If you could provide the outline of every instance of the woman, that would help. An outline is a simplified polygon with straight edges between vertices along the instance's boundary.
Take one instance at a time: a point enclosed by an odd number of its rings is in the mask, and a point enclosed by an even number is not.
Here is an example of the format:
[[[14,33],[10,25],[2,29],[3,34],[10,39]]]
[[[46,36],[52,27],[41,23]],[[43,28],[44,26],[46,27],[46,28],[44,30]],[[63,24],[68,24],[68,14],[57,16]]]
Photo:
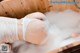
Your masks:
[[[10,42],[11,43],[17,40],[24,40],[31,43],[36,44],[41,44],[45,38],[47,33],[46,29],[44,28],[46,27],[43,21],[45,18],[45,16],[41,13],[38,12],[30,14],[19,20],[15,19],[6,18],[2,17],[4,18],[0,18],[0,24],[1,22],[0,29],[1,27],[0,31],[1,30],[0,34],[1,34],[1,39],[0,37],[1,41],[0,43],[5,42]],[[52,49],[52,45],[54,48],[53,43],[55,43],[51,40],[53,40],[53,34],[55,34],[55,31],[54,33],[53,29],[51,29],[52,31],[52,37],[50,33],[48,37],[49,38],[47,43],[44,44],[44,47],[42,47],[45,51],[48,46],[49,46],[49,49],[51,47]],[[72,45],[69,45],[61,49],[65,49],[66,47],[66,49],[72,47]],[[74,36],[77,35],[78,37],[78,34],[76,33],[71,34]],[[13,48],[17,48],[15,47],[17,46],[13,47]],[[5,35],[5,37],[2,37],[3,36]],[[15,45],[14,43],[13,46]],[[51,45],[46,45],[49,44]],[[23,51],[25,50],[20,50]],[[2,24],[2,28],[1,26]],[[16,43],[18,43],[17,41]],[[25,42],[24,44],[26,44]],[[25,45],[24,47],[26,47]]]
[[[39,44],[44,40],[46,36],[46,32],[45,23],[42,21],[45,17],[46,16],[41,13],[37,12],[35,13],[30,14],[19,20],[17,19],[8,18],[4,17],[0,17],[0,43],[8,42],[11,43],[18,40],[24,40],[31,43],[35,44]],[[40,19],[40,20],[39,21],[39,19]]]

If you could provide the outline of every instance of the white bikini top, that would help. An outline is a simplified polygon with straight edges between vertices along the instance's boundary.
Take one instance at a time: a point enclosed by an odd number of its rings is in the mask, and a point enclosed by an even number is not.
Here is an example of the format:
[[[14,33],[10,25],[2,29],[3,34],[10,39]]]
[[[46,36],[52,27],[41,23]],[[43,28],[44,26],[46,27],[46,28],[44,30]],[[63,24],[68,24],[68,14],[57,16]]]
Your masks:
[[[28,18],[26,17],[24,18],[23,19],[23,23],[22,21],[23,27],[23,40],[25,40],[25,38],[28,26],[29,23],[35,19]]]

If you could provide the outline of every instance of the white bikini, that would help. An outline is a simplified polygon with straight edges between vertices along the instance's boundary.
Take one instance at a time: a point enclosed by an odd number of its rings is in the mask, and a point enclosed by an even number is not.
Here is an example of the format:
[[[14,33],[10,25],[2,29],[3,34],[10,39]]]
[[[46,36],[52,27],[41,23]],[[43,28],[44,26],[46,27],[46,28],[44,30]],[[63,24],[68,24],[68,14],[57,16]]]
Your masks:
[[[16,19],[8,18],[4,17],[0,17],[0,43],[3,42],[10,42],[11,43],[17,40],[19,40],[18,33],[18,20]],[[28,25],[32,20],[33,20],[35,19],[26,18],[26,17],[22,19],[24,21],[22,23],[23,27],[22,28],[23,32],[22,37],[23,35],[23,40],[25,40],[26,33]],[[4,38],[5,41],[3,41]],[[7,38],[7,39],[6,40],[6,38]]]
[[[23,27],[23,39],[26,40],[25,38],[28,26],[29,23],[35,19],[28,18],[26,17],[24,18],[23,19],[23,23],[22,21]]]

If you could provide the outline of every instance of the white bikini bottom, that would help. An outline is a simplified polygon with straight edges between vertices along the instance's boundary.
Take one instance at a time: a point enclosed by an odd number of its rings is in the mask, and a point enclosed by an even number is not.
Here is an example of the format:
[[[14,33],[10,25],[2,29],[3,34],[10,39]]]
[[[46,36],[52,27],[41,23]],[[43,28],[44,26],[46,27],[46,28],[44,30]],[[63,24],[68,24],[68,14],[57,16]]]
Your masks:
[[[23,40],[25,40],[25,38],[28,26],[29,23],[35,19],[27,18],[26,17],[22,19],[24,21],[22,22],[23,28],[22,26],[23,30]]]

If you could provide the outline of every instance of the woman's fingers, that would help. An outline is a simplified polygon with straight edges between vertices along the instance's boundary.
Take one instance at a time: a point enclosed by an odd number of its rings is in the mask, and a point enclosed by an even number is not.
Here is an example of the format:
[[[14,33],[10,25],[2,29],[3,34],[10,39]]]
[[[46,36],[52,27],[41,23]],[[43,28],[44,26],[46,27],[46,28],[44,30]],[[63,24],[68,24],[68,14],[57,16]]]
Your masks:
[[[75,38],[79,36],[79,33],[73,32],[75,33],[72,33],[71,37],[72,35],[72,38]]]

